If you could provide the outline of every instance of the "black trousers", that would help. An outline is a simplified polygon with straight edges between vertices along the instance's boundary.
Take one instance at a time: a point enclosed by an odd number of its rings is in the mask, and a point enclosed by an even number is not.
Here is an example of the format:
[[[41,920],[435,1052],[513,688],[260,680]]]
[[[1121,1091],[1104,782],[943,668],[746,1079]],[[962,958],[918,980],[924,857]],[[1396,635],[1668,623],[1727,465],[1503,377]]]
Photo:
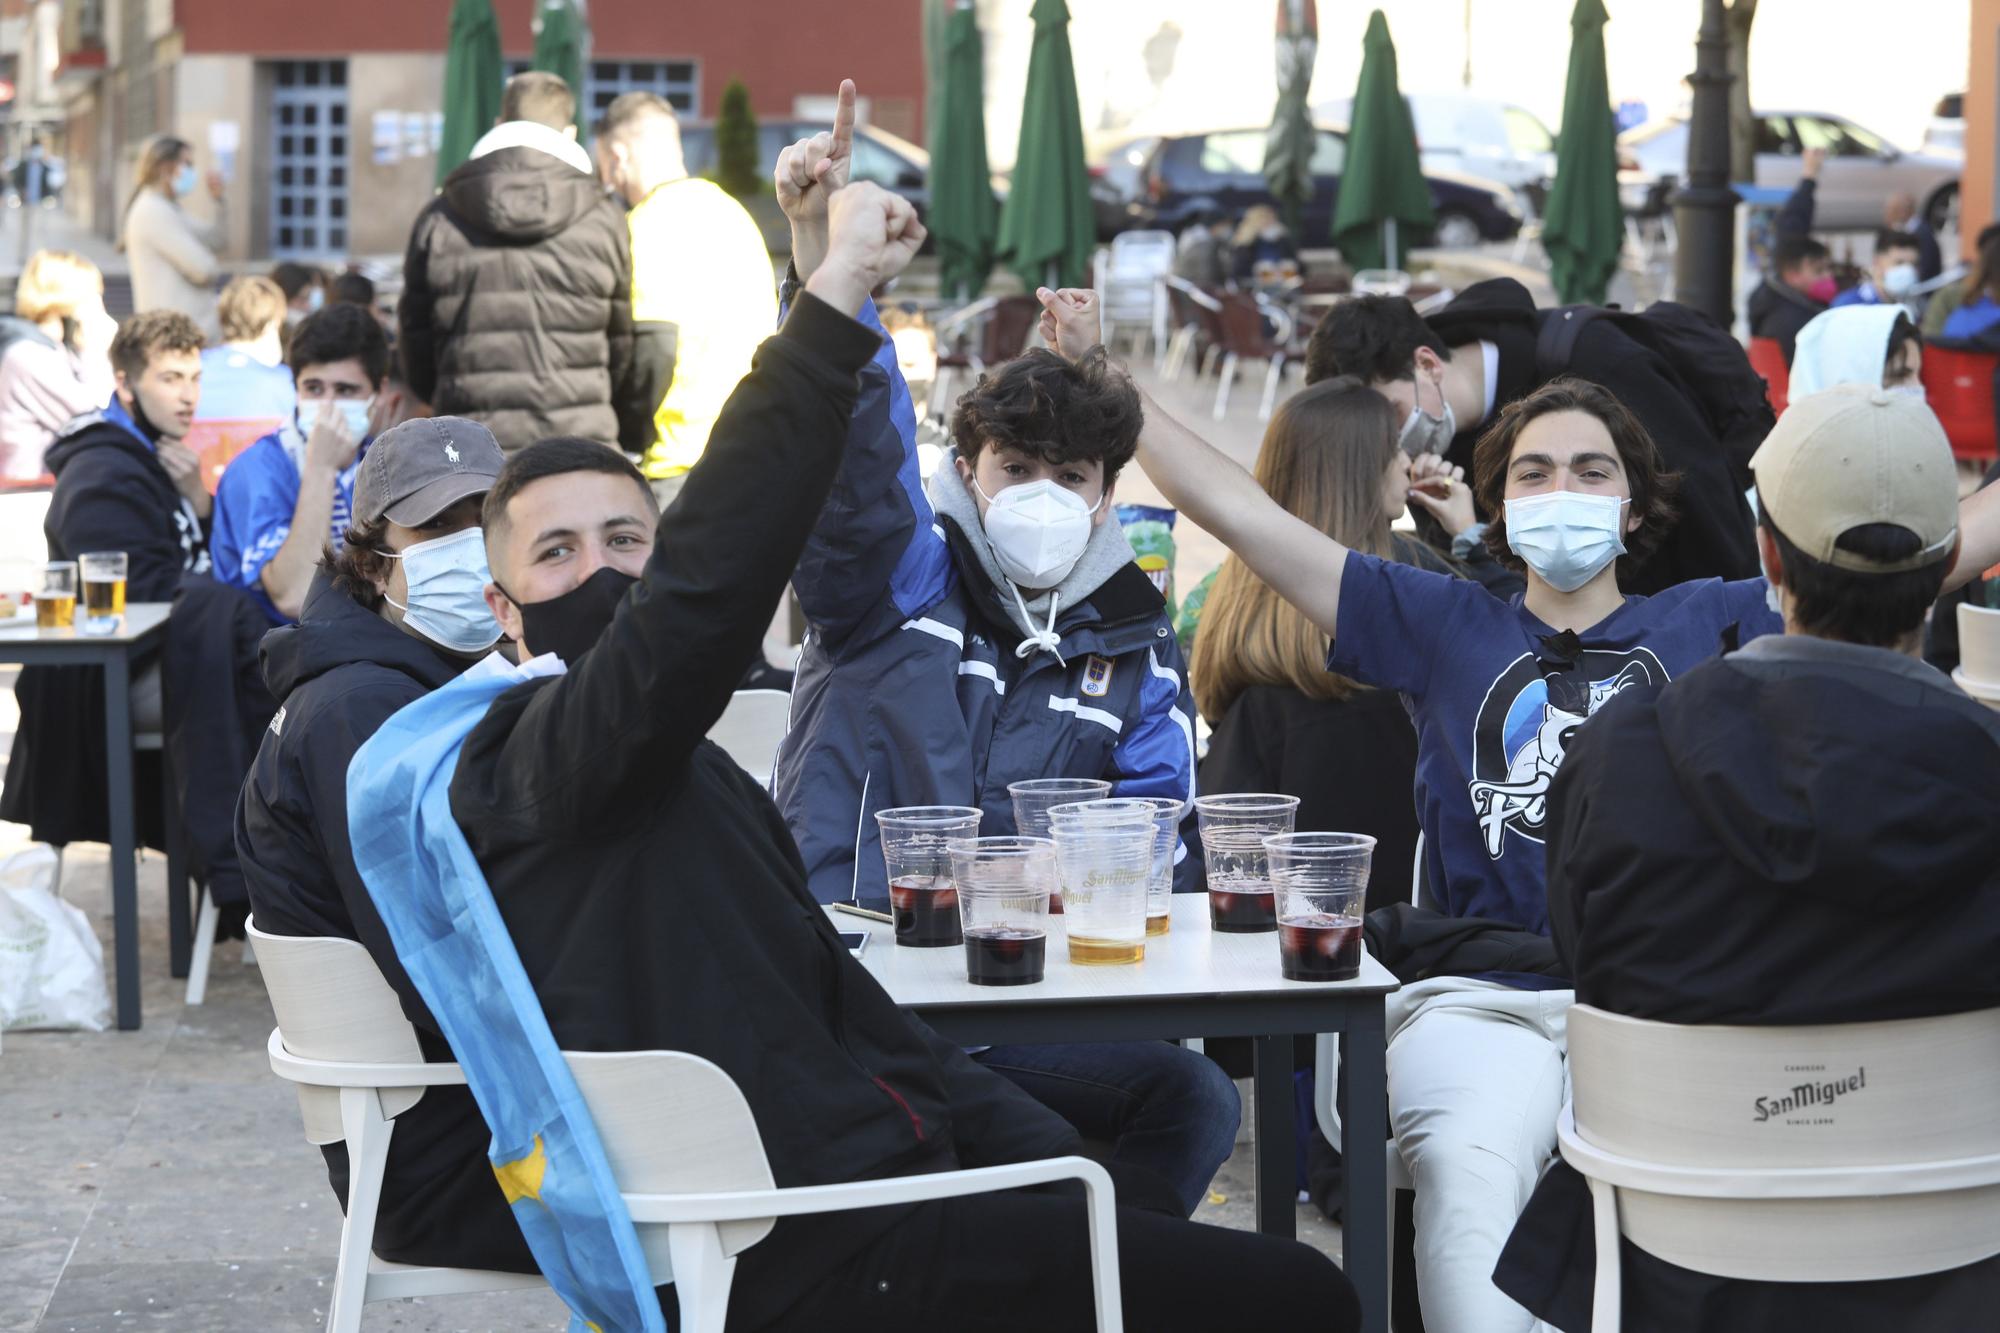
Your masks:
[[[1020,1333],[1086,1333],[1095,1328],[1087,1218],[1080,1187],[969,1196],[924,1204],[817,1285],[760,1333],[823,1333],[830,1329],[867,1329],[871,1333]],[[1358,1300],[1345,1275],[1331,1260],[1300,1242],[1186,1221],[1173,1213],[1173,1193],[1113,1166],[1119,1199],[1117,1237],[1125,1322],[1136,1333],[1295,1332],[1304,1328],[1339,1333],[1360,1327]],[[1134,1205],[1163,1203],[1167,1212]],[[732,1304],[731,1333],[739,1327]]]

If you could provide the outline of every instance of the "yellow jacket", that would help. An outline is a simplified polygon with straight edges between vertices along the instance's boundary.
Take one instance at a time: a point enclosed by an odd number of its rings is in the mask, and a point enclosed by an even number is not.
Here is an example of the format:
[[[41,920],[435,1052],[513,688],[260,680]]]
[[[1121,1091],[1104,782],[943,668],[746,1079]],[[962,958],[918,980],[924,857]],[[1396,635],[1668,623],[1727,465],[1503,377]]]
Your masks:
[[[673,379],[654,417],[658,437],[647,453],[645,471],[654,478],[683,473],[700,458],[711,428],[726,399],[750,368],[753,350],[774,331],[777,316],[773,266],[758,227],[743,206],[712,182],[691,177],[656,188],[628,214],[633,266],[632,313],[634,323],[659,322],[678,326]]]

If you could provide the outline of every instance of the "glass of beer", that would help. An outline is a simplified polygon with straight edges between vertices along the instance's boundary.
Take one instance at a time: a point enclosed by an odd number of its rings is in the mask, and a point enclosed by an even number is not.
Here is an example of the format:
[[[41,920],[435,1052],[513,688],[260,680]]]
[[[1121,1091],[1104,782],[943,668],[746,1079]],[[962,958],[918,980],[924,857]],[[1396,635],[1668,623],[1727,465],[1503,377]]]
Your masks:
[[[121,625],[125,610],[125,598],[128,557],[124,552],[83,553],[79,561],[83,586],[84,616],[80,628],[85,634],[106,635],[116,633]]]
[[[1264,839],[1275,896],[1282,975],[1289,980],[1316,982],[1347,980],[1359,975],[1365,895],[1376,839],[1370,835],[1330,832],[1276,834]]]
[[[1278,923],[1264,838],[1293,831],[1299,797],[1267,792],[1198,796],[1195,803],[1206,860],[1212,929],[1226,933],[1274,932]]]
[[[1154,858],[1147,887],[1147,935],[1162,935],[1170,931],[1174,858],[1180,822],[1188,807],[1179,799],[1163,797],[1129,797],[1080,802],[1051,807],[1048,813],[1053,828],[1084,824],[1150,824],[1155,830]]]
[[[1147,888],[1153,860],[1154,826],[1149,822],[1125,824],[1061,824],[1053,829],[1059,881],[1064,899],[1069,958],[1072,964],[1097,965],[1136,963],[1145,957],[1147,929]]]
[[[953,840],[977,837],[982,812],[975,807],[921,806],[886,809],[876,814],[887,875],[896,944],[911,947],[943,947],[961,943],[959,908],[948,845]]]
[[[968,981],[975,985],[1007,986],[1039,983],[1045,976],[1050,894],[1056,877],[1054,843],[1042,838],[996,837],[957,839],[948,845],[954,881],[957,886]]]
[[[65,629],[73,627],[78,588],[78,568],[74,561],[47,562],[43,567],[41,585],[34,597],[37,629]]]

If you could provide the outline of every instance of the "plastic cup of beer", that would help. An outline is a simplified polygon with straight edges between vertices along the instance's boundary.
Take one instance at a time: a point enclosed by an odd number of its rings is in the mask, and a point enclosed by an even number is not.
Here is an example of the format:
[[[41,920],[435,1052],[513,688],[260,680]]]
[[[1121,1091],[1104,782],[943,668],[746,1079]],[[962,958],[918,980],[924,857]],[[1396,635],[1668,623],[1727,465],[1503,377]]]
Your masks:
[[[83,618],[79,627],[85,634],[104,635],[116,633],[124,617],[128,558],[125,552],[85,553],[79,559],[83,596]]]
[[[895,943],[911,947],[953,947],[961,942],[959,912],[948,846],[953,840],[977,837],[982,811],[970,806],[915,806],[882,810],[876,815],[887,874]]]
[[[1282,976],[1293,981],[1326,982],[1353,979],[1360,971],[1365,893],[1377,839],[1368,835],[1332,832],[1274,834],[1264,840],[1275,896]]]
[[[1147,887],[1151,872],[1155,834],[1151,823],[1065,825],[1053,829],[1060,889],[1063,895],[1070,962],[1081,965],[1115,965],[1143,961],[1146,945]]]
[[[1026,780],[1008,784],[1008,789],[1015,815],[1016,834],[1026,837],[1049,837],[1051,830],[1048,813],[1053,806],[1106,798],[1112,789],[1109,780],[1054,778]],[[1058,915],[1065,911],[1059,890],[1052,899],[1051,912]]]
[[[1035,984],[1045,979],[1050,897],[1056,878],[1055,846],[1049,839],[994,836],[954,840],[948,845],[965,949],[968,982],[975,985],[1006,986]]]
[[[1196,797],[1195,806],[1205,855],[1212,930],[1227,933],[1251,933],[1276,930],[1277,922],[1265,838],[1294,831],[1298,797],[1271,793],[1239,793]]]
[[[74,561],[47,562],[43,567],[40,586],[34,594],[36,624],[38,629],[65,629],[73,627],[78,591],[78,567]]]
[[[1173,889],[1173,855],[1178,839],[1179,824],[1186,812],[1186,804],[1179,799],[1164,797],[1127,797],[1067,804],[1050,808],[1051,827],[1062,827],[1067,822],[1090,823],[1148,823],[1155,829],[1154,857],[1147,888],[1147,935],[1168,934],[1171,924],[1171,901]]]

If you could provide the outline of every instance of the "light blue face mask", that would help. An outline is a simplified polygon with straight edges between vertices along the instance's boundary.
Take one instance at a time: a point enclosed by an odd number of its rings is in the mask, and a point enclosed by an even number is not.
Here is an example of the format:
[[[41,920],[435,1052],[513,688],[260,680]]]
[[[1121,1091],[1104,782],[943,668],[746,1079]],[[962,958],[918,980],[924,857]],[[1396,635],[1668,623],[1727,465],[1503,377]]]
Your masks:
[[[335,400],[330,404],[343,418],[349,438],[358,442],[367,438],[373,400],[372,396],[366,400],[347,399]],[[297,406],[298,427],[302,436],[310,437],[323,409],[330,405],[321,401],[300,401]]]
[[[1626,550],[1623,538],[1624,518],[1628,499],[1563,490],[1505,501],[1506,533],[1509,545],[1541,580],[1562,593],[1573,592],[1586,584]]]
[[[475,656],[489,650],[501,637],[501,628],[484,600],[484,589],[490,578],[482,530],[476,527],[412,545],[400,553],[385,551],[379,553],[404,562],[408,601],[407,606],[384,597],[402,613],[405,626],[456,655]]]
[[[193,165],[184,163],[177,170],[172,179],[172,188],[176,196],[183,197],[190,195],[194,192],[198,183],[198,176]]]

